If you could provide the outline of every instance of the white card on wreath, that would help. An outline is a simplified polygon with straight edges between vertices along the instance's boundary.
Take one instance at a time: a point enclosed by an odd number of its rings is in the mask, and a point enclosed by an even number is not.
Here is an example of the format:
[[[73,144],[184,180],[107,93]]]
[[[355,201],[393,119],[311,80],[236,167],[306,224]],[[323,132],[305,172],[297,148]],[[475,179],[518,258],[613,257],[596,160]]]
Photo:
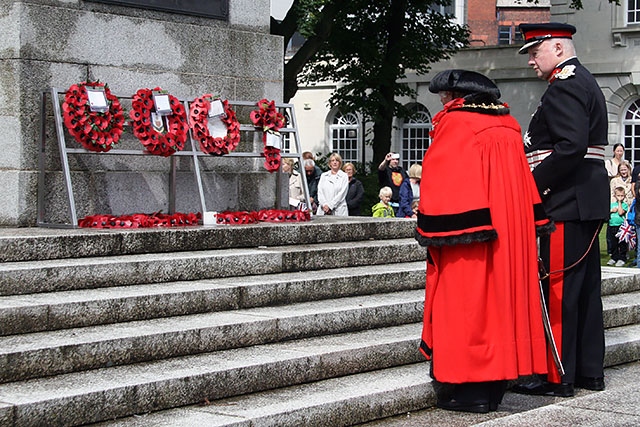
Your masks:
[[[86,91],[88,98],[90,109],[90,111],[95,112],[104,112],[108,111],[108,105],[104,89],[100,87],[96,88],[90,88],[85,86]]]
[[[220,99],[216,99],[216,100],[211,101],[208,116],[211,117],[226,117],[226,115],[222,101]]]
[[[266,140],[265,145],[271,147],[279,149],[283,148],[282,147],[282,139],[280,134],[278,133],[267,132],[266,135]]]
[[[155,92],[153,94],[153,99],[155,107],[156,112],[161,115],[168,115],[172,113],[172,110],[170,104],[169,95]]]
[[[224,138],[228,133],[226,124],[222,121],[221,117],[213,117],[208,120],[207,128],[208,126],[209,134],[214,138]]]

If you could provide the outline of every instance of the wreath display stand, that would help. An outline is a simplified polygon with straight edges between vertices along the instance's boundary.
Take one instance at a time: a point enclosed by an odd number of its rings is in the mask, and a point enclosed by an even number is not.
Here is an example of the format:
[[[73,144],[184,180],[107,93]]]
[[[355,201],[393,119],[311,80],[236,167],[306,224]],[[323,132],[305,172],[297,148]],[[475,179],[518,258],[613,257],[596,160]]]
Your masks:
[[[78,218],[69,162],[69,155],[130,156],[155,156],[141,147],[139,150],[123,149],[115,147],[106,152],[96,152],[81,148],[67,146],[61,102],[65,95],[66,89],[52,88],[41,93],[40,141],[38,153],[38,182],[37,197],[38,201],[37,226],[60,228],[78,228]],[[59,153],[69,212],[69,223],[47,222],[45,200],[46,193],[45,176],[46,171],[47,105],[48,101],[52,103]],[[177,157],[191,158],[199,197],[201,213],[207,212],[200,162],[200,158],[208,158],[212,156],[200,150],[199,143],[193,138],[193,133],[189,131],[189,142],[183,150],[175,152],[169,156],[169,169],[168,210],[169,214],[175,214]],[[290,136],[291,148],[296,152],[290,153],[281,152],[281,157],[296,159],[302,168],[301,147],[298,134],[294,109],[292,104],[276,104],[277,108],[288,116],[288,124],[279,131]],[[232,151],[219,157],[252,158],[264,158],[263,152],[240,152]],[[262,139],[262,132],[251,123],[240,124],[240,132],[253,133],[254,142]],[[276,206],[281,206],[282,196],[280,170],[277,170]],[[255,107],[255,102],[229,100],[229,104],[235,107]],[[301,173],[307,206],[311,206],[305,173]],[[187,112],[189,110],[189,101],[181,100]],[[116,95],[120,100],[133,98],[131,96]],[[149,211],[155,211],[155,207],[150,207]]]

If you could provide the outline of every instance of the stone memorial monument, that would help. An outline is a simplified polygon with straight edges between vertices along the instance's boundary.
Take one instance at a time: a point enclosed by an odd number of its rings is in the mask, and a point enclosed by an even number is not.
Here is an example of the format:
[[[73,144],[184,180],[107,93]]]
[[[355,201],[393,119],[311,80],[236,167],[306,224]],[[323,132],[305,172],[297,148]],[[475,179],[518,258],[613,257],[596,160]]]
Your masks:
[[[189,101],[206,94],[214,94],[222,99],[255,102],[261,99],[281,101],[283,65],[282,38],[269,34],[270,0],[182,0],[43,0],[29,2],[4,0],[0,20],[0,150],[0,226],[34,226],[38,217],[38,170],[44,168],[44,203],[47,219],[56,222],[68,222],[68,203],[57,138],[51,88],[62,89],[61,95],[75,83],[98,81],[107,84],[112,94],[126,98],[122,103],[127,119],[131,108],[131,97],[141,88],[161,88],[180,100]],[[105,155],[98,154],[70,154],[68,160],[78,216],[97,214],[125,214],[166,210],[169,202],[170,158],[148,155]],[[209,210],[261,209],[274,207],[277,175],[266,172],[261,157],[202,157],[200,165],[205,196]],[[175,158],[175,209],[184,212],[199,211],[198,192],[193,173],[193,157]],[[123,148],[143,150],[126,123],[121,143]],[[237,149],[249,152],[256,151],[257,143],[246,136]],[[66,145],[82,148],[67,132]],[[42,151],[43,167],[38,163]]]

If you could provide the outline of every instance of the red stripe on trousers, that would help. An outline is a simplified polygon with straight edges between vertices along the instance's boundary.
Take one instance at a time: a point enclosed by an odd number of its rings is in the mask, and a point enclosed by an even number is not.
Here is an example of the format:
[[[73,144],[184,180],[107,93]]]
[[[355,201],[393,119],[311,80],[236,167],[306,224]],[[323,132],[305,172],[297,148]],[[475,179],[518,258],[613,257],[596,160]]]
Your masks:
[[[564,280],[564,260],[565,256],[564,235],[564,222],[556,222],[556,231],[550,235],[549,268],[549,272],[560,271],[551,275],[549,279],[549,284],[548,307],[550,321],[557,349],[560,356],[562,359],[562,307]],[[548,381],[554,383],[561,383],[561,378],[556,367],[549,347],[548,354]]]

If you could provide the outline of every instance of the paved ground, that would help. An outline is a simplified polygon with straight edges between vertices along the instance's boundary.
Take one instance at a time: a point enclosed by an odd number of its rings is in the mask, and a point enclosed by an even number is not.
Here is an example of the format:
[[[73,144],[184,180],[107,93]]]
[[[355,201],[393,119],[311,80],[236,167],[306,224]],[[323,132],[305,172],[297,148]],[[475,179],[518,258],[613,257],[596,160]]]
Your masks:
[[[574,398],[560,398],[537,396],[526,396],[507,392],[498,411],[487,414],[471,414],[450,412],[435,408],[365,424],[360,427],[391,427],[436,426],[459,427],[474,426],[529,427],[533,426],[548,427],[587,426],[591,427],[600,426],[615,427],[640,426],[640,362],[616,366],[605,370],[606,390],[601,392],[578,390]]]

